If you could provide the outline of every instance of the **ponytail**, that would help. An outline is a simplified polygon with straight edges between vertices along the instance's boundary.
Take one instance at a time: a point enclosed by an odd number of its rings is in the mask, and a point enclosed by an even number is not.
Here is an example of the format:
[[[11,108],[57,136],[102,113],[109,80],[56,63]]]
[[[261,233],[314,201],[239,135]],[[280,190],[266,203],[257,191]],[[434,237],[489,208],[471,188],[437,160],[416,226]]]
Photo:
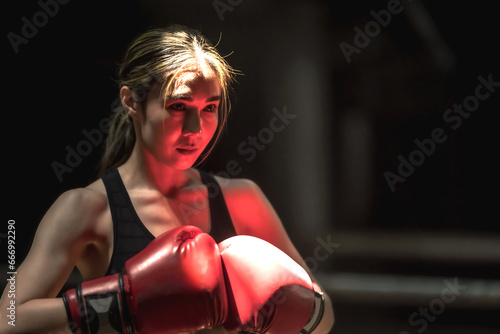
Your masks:
[[[108,171],[118,167],[127,161],[131,154],[135,143],[136,136],[132,120],[120,103],[112,112],[109,125],[109,131],[105,143],[104,151],[102,155],[99,171],[99,176],[101,176]]]

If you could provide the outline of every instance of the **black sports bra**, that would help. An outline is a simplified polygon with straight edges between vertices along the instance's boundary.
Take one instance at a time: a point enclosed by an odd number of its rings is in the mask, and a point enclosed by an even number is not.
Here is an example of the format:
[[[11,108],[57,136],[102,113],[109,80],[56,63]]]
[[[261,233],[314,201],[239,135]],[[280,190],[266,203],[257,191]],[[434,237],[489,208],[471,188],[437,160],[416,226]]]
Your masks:
[[[101,177],[105,186],[112,216],[113,230],[113,251],[111,259],[106,275],[122,272],[126,261],[141,251],[155,238],[142,222],[139,218],[133,206],[124,184],[117,169],[113,169]],[[221,190],[219,185],[213,176],[204,171],[200,170],[200,175],[203,182],[208,188],[211,225],[210,234],[217,243],[236,234],[234,227]]]

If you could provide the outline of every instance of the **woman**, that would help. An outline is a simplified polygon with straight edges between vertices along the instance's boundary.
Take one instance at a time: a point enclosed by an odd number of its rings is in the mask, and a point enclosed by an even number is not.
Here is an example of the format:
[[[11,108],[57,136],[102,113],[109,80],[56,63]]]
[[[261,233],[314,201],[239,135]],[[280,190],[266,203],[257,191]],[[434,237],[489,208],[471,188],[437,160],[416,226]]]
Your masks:
[[[207,156],[224,128],[229,110],[228,89],[235,72],[208,42],[199,34],[182,26],[148,31],[139,37],[129,46],[119,71],[121,107],[113,113],[101,167],[103,177],[84,188],[68,190],[59,197],[44,216],[38,228],[30,252],[17,271],[16,284],[16,327],[8,325],[5,315],[9,300],[4,293],[0,306],[1,314],[0,333],[20,333],[71,332],[68,325],[68,304],[61,298],[55,298],[76,265],[86,282],[123,271],[125,262],[145,248],[154,238],[180,226],[192,225],[208,233],[218,242],[236,234],[255,236],[276,246],[307,270],[306,265],[289,239],[275,211],[257,185],[246,179],[225,179],[209,175],[192,167],[204,150]],[[313,333],[328,333],[333,323],[333,312],[330,300],[325,293],[323,316]],[[220,326],[206,331],[225,332]]]

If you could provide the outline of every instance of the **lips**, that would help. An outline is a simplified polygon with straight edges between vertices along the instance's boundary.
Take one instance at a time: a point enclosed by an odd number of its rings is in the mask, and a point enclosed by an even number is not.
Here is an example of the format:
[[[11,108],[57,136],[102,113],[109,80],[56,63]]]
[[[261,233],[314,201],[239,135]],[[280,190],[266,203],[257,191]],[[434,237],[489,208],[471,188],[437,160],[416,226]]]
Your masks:
[[[199,150],[196,148],[190,147],[186,147],[184,148],[176,148],[176,151],[183,155],[187,155],[186,156],[194,154]]]

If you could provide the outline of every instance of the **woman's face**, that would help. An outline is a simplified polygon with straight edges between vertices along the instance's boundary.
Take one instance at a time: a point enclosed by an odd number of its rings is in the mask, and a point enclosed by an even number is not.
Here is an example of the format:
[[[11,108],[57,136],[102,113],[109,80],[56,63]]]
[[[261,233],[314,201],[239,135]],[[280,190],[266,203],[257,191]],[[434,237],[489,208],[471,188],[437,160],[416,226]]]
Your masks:
[[[144,108],[136,119],[138,130],[138,140],[142,141],[142,147],[151,153],[146,155],[174,169],[183,170],[191,167],[213,137],[218,125],[218,109],[221,99],[221,87],[217,78],[214,74],[202,76],[199,72],[188,71],[179,75],[169,93],[163,98],[160,85],[156,85],[148,94]]]

